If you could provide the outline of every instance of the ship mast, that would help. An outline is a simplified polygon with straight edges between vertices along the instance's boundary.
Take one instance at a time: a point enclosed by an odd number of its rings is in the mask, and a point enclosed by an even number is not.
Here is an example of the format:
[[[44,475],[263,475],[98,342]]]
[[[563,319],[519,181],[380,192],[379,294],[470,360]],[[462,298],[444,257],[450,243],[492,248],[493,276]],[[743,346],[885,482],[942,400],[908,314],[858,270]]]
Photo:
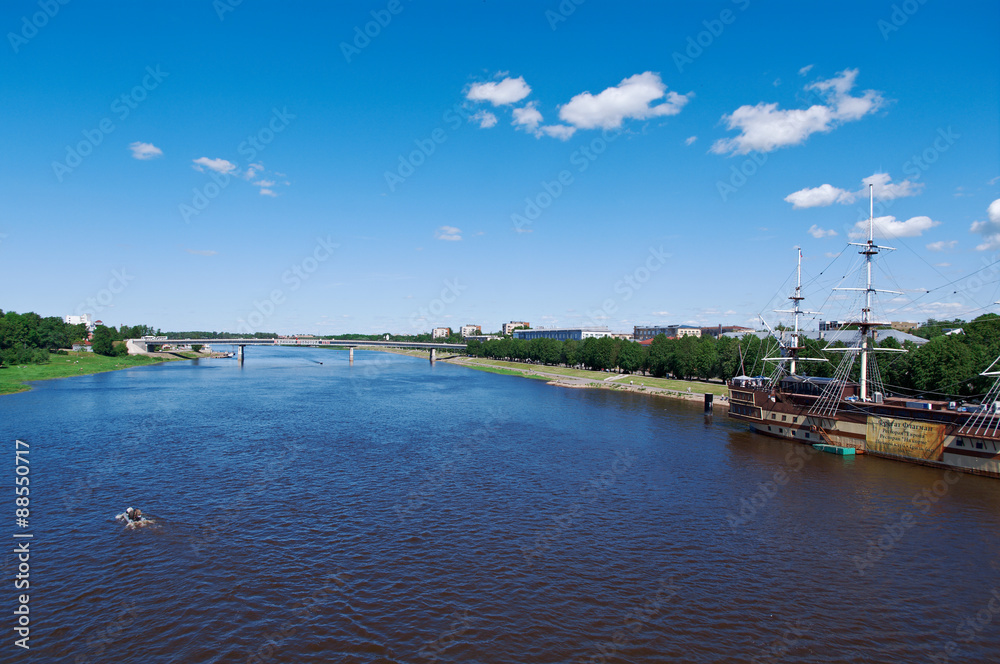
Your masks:
[[[873,320],[872,301],[873,295],[877,292],[899,294],[899,291],[872,288],[872,265],[873,257],[879,254],[882,249],[891,251],[895,248],[875,244],[873,238],[874,219],[873,214],[873,184],[869,184],[870,198],[869,236],[866,243],[849,243],[862,248],[858,253],[865,256],[866,266],[866,288],[839,288],[835,290],[864,290],[864,305],[858,325],[861,336],[860,348],[843,350],[859,350],[861,359],[860,374],[860,400],[868,401],[869,363],[874,363],[874,358],[869,358],[869,354],[874,352],[874,328],[890,325],[884,321]]]
[[[821,312],[805,311],[801,310],[801,302],[805,299],[801,294],[801,272],[802,252],[800,247],[796,247],[798,260],[797,267],[797,284],[793,295],[788,298],[793,303],[792,309],[786,310],[775,310],[776,313],[791,313],[794,317],[794,331],[792,337],[792,345],[785,349],[790,352],[790,359],[789,375],[796,375],[796,369],[799,352],[806,348],[800,344],[799,319],[800,315],[814,315]],[[802,358],[810,360],[818,360],[821,358]]]

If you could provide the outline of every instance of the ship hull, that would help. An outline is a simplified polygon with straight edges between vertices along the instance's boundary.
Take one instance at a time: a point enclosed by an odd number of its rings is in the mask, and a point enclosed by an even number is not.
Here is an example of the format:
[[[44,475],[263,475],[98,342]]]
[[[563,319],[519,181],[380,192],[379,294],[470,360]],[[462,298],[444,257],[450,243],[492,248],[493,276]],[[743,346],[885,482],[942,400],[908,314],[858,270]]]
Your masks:
[[[821,443],[853,448],[859,453],[900,461],[1000,478],[1000,437],[996,430],[968,431],[962,428],[969,416],[947,409],[943,402],[941,408],[915,409],[900,405],[845,402],[833,413],[815,414],[816,398],[802,395],[790,395],[768,389],[739,389],[731,387],[729,417],[747,424],[754,431],[764,435],[805,444]]]

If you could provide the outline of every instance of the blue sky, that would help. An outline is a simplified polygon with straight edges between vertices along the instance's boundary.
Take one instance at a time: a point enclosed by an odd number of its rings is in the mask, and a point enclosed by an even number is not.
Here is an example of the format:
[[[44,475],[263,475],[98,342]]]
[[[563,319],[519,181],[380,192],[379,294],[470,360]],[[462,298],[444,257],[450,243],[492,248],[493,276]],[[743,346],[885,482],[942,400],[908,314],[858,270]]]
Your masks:
[[[748,324],[790,293],[796,246],[803,247],[807,306],[839,319],[850,301],[827,297],[856,257],[843,249],[868,209],[866,182],[875,182],[881,233],[896,249],[876,278],[904,293],[884,299],[881,311],[895,321],[995,311],[1000,271],[971,272],[1000,258],[1000,6],[992,2],[767,3],[750,0],[690,3],[522,2],[397,2],[279,3],[245,0],[121,3],[11,1],[0,9],[3,114],[0,308],[51,315],[90,312],[110,325],[145,323],[164,329],[253,330],[287,333],[416,332],[473,322],[493,331],[510,319],[541,326],[599,324],[629,332],[634,324]]]

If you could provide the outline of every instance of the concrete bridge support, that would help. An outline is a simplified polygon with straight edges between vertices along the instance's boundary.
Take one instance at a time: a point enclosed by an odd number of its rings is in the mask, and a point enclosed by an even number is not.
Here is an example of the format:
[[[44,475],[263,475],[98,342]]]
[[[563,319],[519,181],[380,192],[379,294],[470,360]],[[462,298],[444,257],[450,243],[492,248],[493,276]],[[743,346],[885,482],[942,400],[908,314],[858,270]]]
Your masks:
[[[239,364],[243,364],[245,356],[245,345],[238,345],[237,352],[237,359]]]
[[[436,360],[436,349],[431,348],[429,352],[429,358],[431,363],[433,364]]]
[[[354,360],[354,347],[350,347],[349,350],[349,364],[353,366]]]

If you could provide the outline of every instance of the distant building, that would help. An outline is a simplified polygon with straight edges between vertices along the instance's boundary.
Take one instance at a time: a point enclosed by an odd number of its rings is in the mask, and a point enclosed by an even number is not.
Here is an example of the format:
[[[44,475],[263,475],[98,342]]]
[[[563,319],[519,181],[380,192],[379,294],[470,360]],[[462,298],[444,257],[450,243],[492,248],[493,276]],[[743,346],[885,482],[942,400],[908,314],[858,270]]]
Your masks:
[[[463,325],[460,330],[462,338],[466,338],[470,336],[477,335],[481,334],[481,325]]]
[[[477,341],[484,342],[492,340],[497,340],[502,338],[501,336],[491,335],[470,335],[470,336],[463,338],[467,341]]]
[[[677,338],[687,336],[701,337],[702,332],[701,328],[687,325],[670,325],[668,326],[634,326],[633,340],[640,341],[650,340],[662,334],[670,338]]]
[[[847,323],[844,321],[819,321],[819,325],[818,332],[833,331],[838,330],[842,326]]]
[[[701,327],[701,336],[709,336],[717,338],[731,332],[740,333],[753,332],[752,328],[735,325],[726,326],[720,325],[709,327]]]
[[[524,328],[530,328],[530,324],[525,321],[512,321],[502,325],[502,335],[511,335],[515,328],[521,327]]]
[[[895,321],[890,323],[890,326],[894,329],[909,333],[914,329],[920,327],[920,323],[910,322],[901,322]]]
[[[605,326],[598,327],[547,328],[543,328],[513,331],[513,338],[529,340],[540,338],[550,338],[562,341],[573,339],[578,340],[593,338],[610,337],[613,333]]]
[[[83,324],[87,326],[88,331],[93,331],[95,327],[95,324],[90,314],[83,314],[78,316],[74,315],[68,315],[64,316],[64,321],[66,324],[75,325]]]
[[[452,336],[452,331],[450,327],[437,327],[432,330],[432,339],[445,338]]]
[[[631,333],[623,332],[613,332],[608,335],[609,336],[616,339],[631,340],[633,335]]]

